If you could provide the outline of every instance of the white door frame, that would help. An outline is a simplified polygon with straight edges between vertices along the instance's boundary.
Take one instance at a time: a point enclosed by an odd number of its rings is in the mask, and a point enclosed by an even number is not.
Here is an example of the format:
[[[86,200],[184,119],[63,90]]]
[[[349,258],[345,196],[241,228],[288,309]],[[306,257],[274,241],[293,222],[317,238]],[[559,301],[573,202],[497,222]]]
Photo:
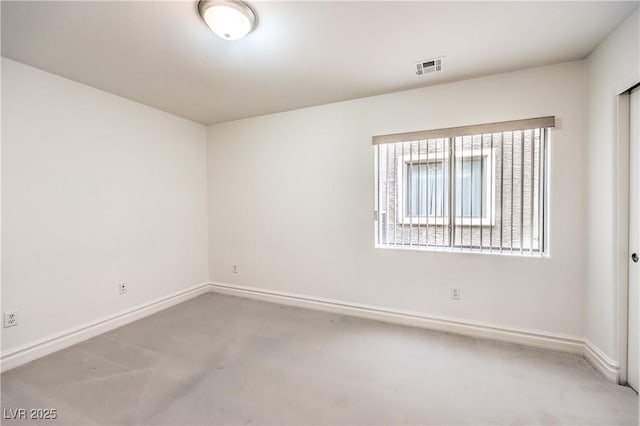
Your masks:
[[[639,82],[617,96],[617,149],[616,206],[617,210],[616,231],[616,266],[615,270],[616,276],[615,282],[618,289],[618,353],[619,373],[618,384],[627,384],[628,324],[629,261],[629,203],[630,189],[629,185],[630,131],[630,92],[640,84]]]

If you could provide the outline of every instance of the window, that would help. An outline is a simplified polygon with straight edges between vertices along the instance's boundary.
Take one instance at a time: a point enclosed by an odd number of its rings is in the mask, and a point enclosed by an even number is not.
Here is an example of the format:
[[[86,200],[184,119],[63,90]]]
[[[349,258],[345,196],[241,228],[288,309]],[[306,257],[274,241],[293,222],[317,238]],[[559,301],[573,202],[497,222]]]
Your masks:
[[[398,184],[397,191],[400,196],[399,217],[401,222],[409,223],[413,221],[425,223],[429,221],[434,223],[437,218],[445,216],[449,208],[445,195],[448,191],[449,180],[448,165],[445,155],[429,158],[425,155],[416,157],[400,155],[396,161],[395,174],[395,180]]]
[[[548,207],[546,196],[546,169],[549,129],[553,127],[554,117],[466,127],[374,137],[376,182],[375,217],[376,246],[386,248],[393,247],[421,249],[459,250],[529,255],[543,255],[546,249],[546,234],[545,213]]]
[[[407,182],[409,197],[405,197],[406,208],[410,216],[422,216],[435,217],[444,215],[445,203],[443,202],[444,192],[444,185],[448,185],[448,180],[445,176],[445,166],[443,161],[436,162],[426,162],[415,164],[404,163],[407,169],[408,182]],[[419,190],[421,186],[425,189],[425,196],[421,198]]]

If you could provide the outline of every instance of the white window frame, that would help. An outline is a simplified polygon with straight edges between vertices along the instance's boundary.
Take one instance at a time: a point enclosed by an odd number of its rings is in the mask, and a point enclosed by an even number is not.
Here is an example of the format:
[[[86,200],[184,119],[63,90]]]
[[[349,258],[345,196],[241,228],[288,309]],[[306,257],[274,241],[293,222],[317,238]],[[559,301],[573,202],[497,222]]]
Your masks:
[[[450,171],[451,165],[449,161],[450,154],[440,152],[435,154],[407,155],[399,156],[396,160],[395,174],[396,194],[401,194],[396,200],[396,210],[398,214],[398,223],[403,224],[445,226],[449,225],[449,215],[439,216],[406,216],[405,208],[407,200],[408,176],[406,167],[410,165],[434,163],[443,163],[443,168]],[[456,151],[456,159],[478,158],[485,157],[483,173],[485,173],[484,188],[485,196],[484,205],[487,206],[486,215],[481,218],[454,216],[455,225],[470,226],[494,226],[496,222],[496,213],[494,208],[489,208],[495,204],[495,191],[489,189],[495,185],[495,148],[486,148],[482,149],[468,149],[461,151]],[[446,200],[449,201],[451,191],[450,186],[446,194]],[[447,209],[453,208],[455,214],[455,199]],[[449,187],[452,183],[448,175],[447,179]]]

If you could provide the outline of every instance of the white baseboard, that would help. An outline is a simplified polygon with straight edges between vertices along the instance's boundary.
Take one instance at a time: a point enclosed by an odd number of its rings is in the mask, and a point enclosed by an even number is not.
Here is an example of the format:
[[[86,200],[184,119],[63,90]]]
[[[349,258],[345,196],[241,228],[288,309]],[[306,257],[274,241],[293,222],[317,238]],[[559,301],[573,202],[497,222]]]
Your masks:
[[[594,344],[586,338],[584,341],[584,357],[592,366],[610,381],[617,383],[619,383],[619,364],[612,360]]]
[[[210,291],[209,283],[203,283],[131,308],[103,318],[64,331],[29,344],[11,350],[0,355],[0,371],[6,371],[39,358],[111,330],[142,318],[192,298]]]
[[[547,349],[573,353],[582,355],[584,351],[584,342],[581,338],[548,333],[532,330],[516,329],[478,322],[391,309],[375,306],[352,303],[295,294],[227,284],[211,282],[211,289],[215,292],[307,308],[337,313],[392,323],[448,332],[470,336],[510,342]]]
[[[590,341],[576,337],[531,330],[509,328],[491,324],[380,307],[255,288],[211,282],[198,285],[112,315],[48,337],[24,346],[13,349],[0,355],[0,372],[8,370],[142,318],[210,291],[282,304],[370,319],[404,325],[508,342],[530,346],[582,355],[608,380],[619,383],[619,368],[617,363],[612,360]]]
[[[615,383],[619,383],[619,366],[595,345],[587,339],[532,330],[510,328],[473,321],[424,314],[333,300],[243,286],[211,282],[210,286],[212,291],[220,293],[250,298],[283,304],[371,319],[387,322],[477,337],[503,341],[535,347],[577,354],[583,356],[599,372],[608,380]]]

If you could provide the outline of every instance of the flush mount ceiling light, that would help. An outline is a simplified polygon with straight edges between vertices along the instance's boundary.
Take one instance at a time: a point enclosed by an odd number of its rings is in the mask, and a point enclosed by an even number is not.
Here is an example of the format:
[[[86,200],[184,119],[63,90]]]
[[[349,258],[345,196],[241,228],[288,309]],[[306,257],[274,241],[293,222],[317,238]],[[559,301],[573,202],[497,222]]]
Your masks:
[[[247,3],[237,0],[200,0],[198,4],[198,9],[199,13],[205,22],[213,32],[221,38],[227,40],[237,40],[243,38],[255,28],[257,19],[255,13]]]

